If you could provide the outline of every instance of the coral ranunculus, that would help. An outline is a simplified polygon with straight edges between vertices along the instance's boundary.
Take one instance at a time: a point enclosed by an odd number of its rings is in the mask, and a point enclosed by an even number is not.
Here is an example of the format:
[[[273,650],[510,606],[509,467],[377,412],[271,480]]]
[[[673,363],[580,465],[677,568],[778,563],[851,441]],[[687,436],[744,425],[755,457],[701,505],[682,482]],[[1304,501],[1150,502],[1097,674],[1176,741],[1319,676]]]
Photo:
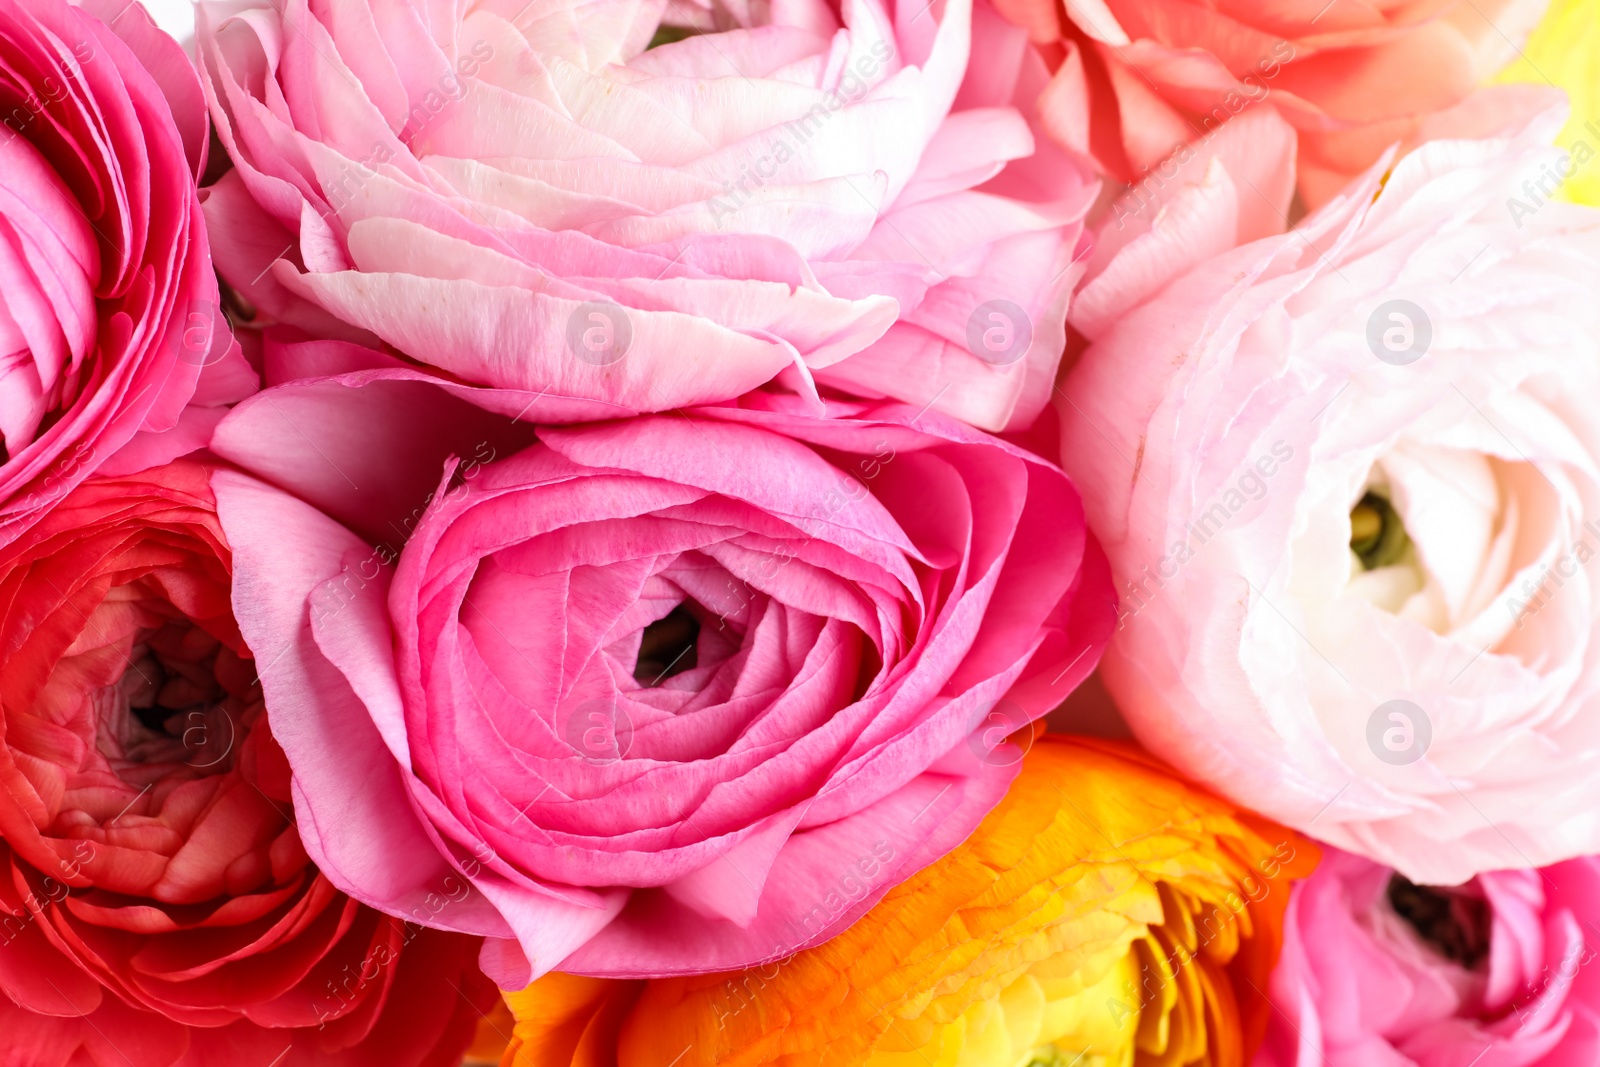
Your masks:
[[[1265,1031],[1269,1009],[1264,994],[1277,953],[1290,880],[1311,872],[1317,850],[1295,834],[1243,813],[1179,781],[1148,757],[1120,745],[1048,735],[1036,743],[1008,796],[958,849],[896,888],[855,925],[829,943],[745,972],[624,983],[554,973],[508,999],[519,1021],[503,1067],[684,1067],[845,1064],[858,1067],[1012,1067],[1019,1064],[1150,1067],[1160,1064],[1243,1067]]]
[[[1330,848],[1318,870],[1294,891],[1285,921],[1282,958],[1270,985],[1276,1011],[1255,1067],[1460,1067],[1471,1063],[1509,1067],[1587,1067],[1600,1062],[1600,861],[1588,856],[1541,869],[1487,872],[1461,886],[1438,889],[1413,885],[1391,869]]]
[[[206,113],[197,78],[178,44],[157,30],[137,1],[70,5],[63,0],[0,1],[0,447],[0,545],[136,438],[161,436],[141,453],[164,452],[159,462],[197,447],[223,411],[200,407],[249,392],[254,378],[234,348],[222,318],[195,182],[206,153]]]
[[[1100,673],[1141,742],[1181,771],[1268,816],[1429,883],[1456,884],[1480,872],[1600,852],[1600,414],[1591,399],[1600,388],[1599,210],[1511,195],[1561,158],[1549,143],[1562,120],[1558,111],[1492,140],[1432,142],[1364,179],[1293,230],[1190,262],[1173,212],[1123,249],[1133,268],[1108,267],[1089,346],[1062,386],[1063,464],[1079,485],[1122,592],[1122,621]],[[1150,289],[1142,281],[1175,262],[1182,267],[1168,284]],[[1225,198],[1197,199],[1188,224]]]
[[[391,454],[442,427],[459,434],[473,410],[428,383],[375,381],[365,386],[287,384],[244,402],[221,424],[214,445],[260,478],[222,471],[215,485],[237,565],[234,608],[252,645],[284,652],[261,670],[294,777],[301,830],[317,864],[351,894],[393,913],[418,916],[438,878],[466,877],[472,900],[421,920],[492,937],[483,963],[507,989],[558,966],[619,977],[724,970],[780,956],[840,931],[892,885],[965,839],[1017,772],[1015,750],[995,743],[1050,710],[1092,669],[1115,618],[1108,577],[1069,480],[1052,463],[933,411],[898,404],[829,402],[829,418],[811,416],[797,397],[756,393],[734,404],[576,427],[540,427],[536,444],[503,453],[469,445],[411,500],[393,491]],[[860,883],[854,855],[882,841],[872,878]],[[363,541],[351,526],[393,538],[415,528],[399,550]]]
[[[1200,141],[1234,116],[1256,106],[1275,108],[1298,132],[1300,191],[1308,206],[1319,206],[1378,159],[1388,145],[1436,136],[1429,128],[1481,130],[1485,120],[1548,105],[1546,93],[1479,85],[1510,61],[1548,0],[1428,0],[1368,3],[1328,0],[1275,4],[1236,0],[1199,4],[1183,0],[997,0],[1000,11],[1026,27],[1036,42],[1061,40],[1067,52],[1056,77],[1071,85],[1086,74],[1090,87],[1087,105],[1077,92],[1053,91],[1039,102],[1048,126],[1057,110],[1068,125],[1087,107],[1095,155],[1115,174],[1135,183],[1182,144]]]
[[[446,11],[424,2],[257,3],[203,6],[200,49],[217,130],[237,167],[207,192],[219,271],[272,321],[373,345],[378,338],[441,379],[537,394],[539,421],[604,418],[729,399],[780,376],[804,392],[824,384],[941,409],[989,430],[1024,429],[1046,405],[1064,344],[1067,301],[1080,274],[1082,222],[1097,189],[1088,166],[1029,128],[1033,101],[1050,81],[1043,58],[983,0],[745,3],[542,0],[494,0]]]
[[[385,917],[340,893],[308,861],[292,819],[288,765],[271,734],[252,660],[229,611],[230,561],[202,464],[182,461],[134,476],[89,479],[0,554],[0,888],[0,1060],[40,1067],[90,1063],[104,1067],[212,1067],[222,1063],[357,1067],[445,1067],[460,1060],[489,989],[475,970],[476,942]]]

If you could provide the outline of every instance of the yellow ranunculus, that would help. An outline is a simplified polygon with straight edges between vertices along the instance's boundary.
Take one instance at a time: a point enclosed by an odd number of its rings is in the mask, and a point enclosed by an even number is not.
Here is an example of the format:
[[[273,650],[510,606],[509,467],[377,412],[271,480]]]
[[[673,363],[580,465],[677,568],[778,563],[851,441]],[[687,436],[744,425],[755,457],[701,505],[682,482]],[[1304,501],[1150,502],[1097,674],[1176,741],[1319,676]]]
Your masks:
[[[1520,54],[1495,80],[1507,83],[1553,84],[1566,91],[1571,102],[1571,115],[1557,142],[1572,153],[1567,165],[1572,171],[1555,195],[1559,198],[1600,207],[1600,0],[1554,0]]]
[[[711,1064],[897,1067],[1179,1067],[1243,1067],[1265,1028],[1267,979],[1277,954],[1289,880],[1310,873],[1316,850],[1303,839],[1201,792],[1131,747],[1048,735],[1038,742],[1008,795],[964,845],[893,889],[858,923],[825,944],[744,972],[644,981],[612,981],[553,974],[508,999],[519,1022],[502,1067],[704,1067]]]

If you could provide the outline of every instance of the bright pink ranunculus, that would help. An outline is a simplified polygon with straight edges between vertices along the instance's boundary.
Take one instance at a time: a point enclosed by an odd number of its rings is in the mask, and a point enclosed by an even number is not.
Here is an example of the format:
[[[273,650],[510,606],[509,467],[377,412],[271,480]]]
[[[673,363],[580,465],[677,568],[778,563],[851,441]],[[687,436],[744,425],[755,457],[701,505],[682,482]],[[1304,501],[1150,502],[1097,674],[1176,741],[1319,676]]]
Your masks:
[[[250,1063],[300,1067],[449,1067],[457,1061],[492,990],[476,975],[476,942],[380,914],[345,895],[309,862],[294,825],[287,763],[271,732],[253,659],[230,613],[230,560],[211,496],[207,466],[182,460],[131,476],[90,478],[0,553],[0,1039],[4,1063],[41,1067],[198,1067]],[[442,907],[465,897],[464,883],[438,887]]]
[[[302,836],[319,867],[355,897],[397,914],[499,939],[485,949],[485,967],[509,988],[553,967],[614,976],[711,971],[781,956],[839,931],[899,880],[963,840],[1007,786],[1021,753],[998,743],[1053,707],[1097,661],[1114,610],[1102,556],[1083,524],[1075,488],[1053,464],[928,409],[830,402],[828,419],[805,414],[799,398],[753,394],[743,403],[571,428],[540,428],[531,448],[479,435],[468,406],[426,382],[344,379],[282,385],[240,405],[221,426],[213,446],[268,480],[221,471],[213,482],[237,563],[234,603],[247,639],[263,650],[262,681],[293,771]],[[433,466],[443,476],[396,491],[392,456],[420,465],[417,442],[451,431],[460,460]],[[459,907],[425,914],[429,886],[448,876],[466,877],[476,892]]]
[[[200,45],[214,119],[236,169],[206,192],[220,272],[271,320],[366,344],[385,343],[442,379],[539,394],[541,420],[610,417],[728,399],[779,377],[805,393],[821,385],[932,406],[994,431],[1028,426],[1046,403],[1064,343],[1067,300],[1078,276],[1082,218],[1096,191],[1088,169],[1029,127],[1034,101],[1050,77],[1025,35],[980,0],[789,0],[769,5],[501,0],[450,10],[412,2],[260,3],[203,14]],[[646,48],[656,34],[683,39]]]
[[[1559,160],[1554,115],[1495,140],[1432,142],[1360,181],[1294,229],[1228,248],[1255,196],[1246,165],[1219,134],[1219,153],[1154,212],[1129,222],[1123,243],[1083,290],[1079,327],[1092,341],[1062,385],[1063,465],[1082,490],[1088,515],[1111,560],[1123,616],[1100,673],[1140,740],[1176,768],[1265,815],[1428,882],[1455,884],[1479,872],[1600,852],[1600,409],[1600,309],[1588,293],[1600,266],[1600,211],[1526,197]]]
[[[1310,207],[1324,203],[1396,142],[1415,143],[1463,125],[1479,129],[1488,116],[1540,106],[1545,94],[1522,87],[1477,88],[1517,54],[1516,48],[1540,18],[1549,0],[1306,0],[1277,4],[1232,0],[1200,4],[1182,0],[997,0],[997,6],[1041,44],[1060,41],[1063,49],[1053,90],[1038,101],[1047,127],[1065,129],[1064,143],[1076,143],[1086,115],[1094,154],[1111,172],[1132,183],[1153,181],[1154,168],[1181,144],[1202,142],[1231,118],[1258,106],[1273,108],[1298,130],[1300,191]],[[1085,78],[1090,89],[1086,101],[1077,87]]]
[[[1600,1060],[1600,859],[1585,857],[1537,870],[1487,872],[1460,886],[1438,889],[1414,885],[1387,867],[1329,847],[1313,877],[1295,886],[1285,918],[1283,948],[1269,988],[1275,1010],[1254,1067],[1590,1067]]]
[[[72,6],[62,0],[2,1],[0,11],[0,225],[8,238],[0,243],[0,544],[107,461],[126,470],[197,448],[221,414],[217,401],[235,399],[253,387],[253,376],[234,350],[222,315],[194,183],[205,159],[208,122],[197,78],[178,45],[156,28],[137,2]],[[133,441],[135,455],[113,458]]]

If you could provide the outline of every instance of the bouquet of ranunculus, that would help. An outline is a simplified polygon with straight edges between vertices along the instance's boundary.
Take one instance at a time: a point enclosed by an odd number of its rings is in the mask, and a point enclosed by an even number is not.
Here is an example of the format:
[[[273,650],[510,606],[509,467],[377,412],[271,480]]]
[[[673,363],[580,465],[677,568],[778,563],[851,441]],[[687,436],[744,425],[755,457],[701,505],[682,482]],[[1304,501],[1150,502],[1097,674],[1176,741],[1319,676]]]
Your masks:
[[[1135,0],[0,0],[0,1067],[823,1067],[1588,1067],[1600,1053],[1600,115],[1600,1],[1576,0],[1254,3]]]

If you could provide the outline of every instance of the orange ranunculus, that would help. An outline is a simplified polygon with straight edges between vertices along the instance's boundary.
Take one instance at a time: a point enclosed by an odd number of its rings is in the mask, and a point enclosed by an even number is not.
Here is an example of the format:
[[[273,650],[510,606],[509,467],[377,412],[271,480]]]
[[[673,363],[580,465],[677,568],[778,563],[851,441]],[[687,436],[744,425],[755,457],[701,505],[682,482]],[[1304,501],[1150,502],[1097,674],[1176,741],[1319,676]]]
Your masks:
[[[502,1000],[497,1000],[490,1011],[480,1019],[473,1043],[465,1055],[462,1067],[482,1067],[498,1063],[507,1047],[514,1024],[508,1005]]]
[[[1290,832],[1243,812],[1179,780],[1143,753],[1108,742],[1048,735],[1037,744],[1007,796],[964,845],[900,885],[845,933],[818,947],[743,972],[643,981],[611,981],[553,973],[509,999],[519,1022],[501,1067],[703,1067],[710,1064],[865,1065],[872,1067],[1124,1067],[1130,1065],[1242,1067],[1261,1038],[1270,1008],[1262,995],[1278,951],[1289,880],[1311,872],[1315,847]]]

